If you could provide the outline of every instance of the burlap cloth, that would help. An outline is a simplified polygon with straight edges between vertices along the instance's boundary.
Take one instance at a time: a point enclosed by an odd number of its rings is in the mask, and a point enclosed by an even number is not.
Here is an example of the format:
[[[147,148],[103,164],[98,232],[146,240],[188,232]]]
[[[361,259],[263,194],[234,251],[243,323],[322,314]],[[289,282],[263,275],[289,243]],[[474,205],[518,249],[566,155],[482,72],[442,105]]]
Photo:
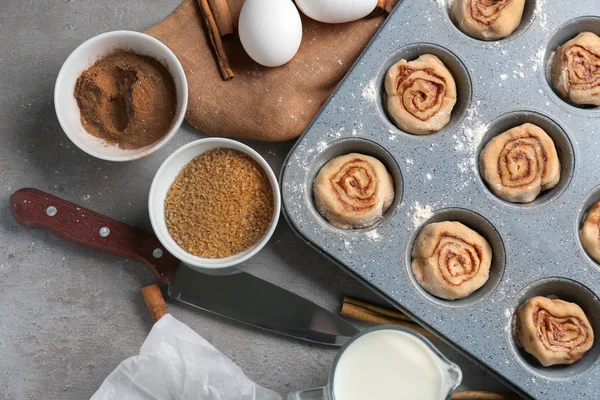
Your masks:
[[[283,141],[298,137],[303,132],[382,23],[386,15],[379,11],[359,21],[342,24],[323,24],[302,16],[303,38],[298,54],[287,64],[281,67],[269,68],[260,66],[246,55],[237,36],[231,35],[224,38],[224,43],[231,67],[236,75],[234,79],[229,81],[222,80],[205,28],[197,0],[184,0],[180,7],[164,20],[145,32],[165,43],[177,56],[185,70],[189,87],[189,100],[186,118],[189,123],[208,135],[268,141]],[[233,19],[236,23],[244,0],[228,0]]]

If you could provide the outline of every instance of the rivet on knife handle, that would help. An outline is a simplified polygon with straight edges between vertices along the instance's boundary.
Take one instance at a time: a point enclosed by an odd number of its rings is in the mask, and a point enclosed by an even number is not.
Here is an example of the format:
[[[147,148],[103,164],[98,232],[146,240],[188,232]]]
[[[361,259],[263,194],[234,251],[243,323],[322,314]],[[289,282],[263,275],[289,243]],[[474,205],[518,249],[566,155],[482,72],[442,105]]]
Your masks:
[[[24,188],[15,192],[11,198],[11,211],[16,221],[24,227],[29,229],[33,228],[45,230],[71,242],[96,250],[109,253],[143,263],[147,266],[161,283],[168,284],[172,281],[179,261],[164,249],[156,237],[143,231],[57,197],[33,188]]]

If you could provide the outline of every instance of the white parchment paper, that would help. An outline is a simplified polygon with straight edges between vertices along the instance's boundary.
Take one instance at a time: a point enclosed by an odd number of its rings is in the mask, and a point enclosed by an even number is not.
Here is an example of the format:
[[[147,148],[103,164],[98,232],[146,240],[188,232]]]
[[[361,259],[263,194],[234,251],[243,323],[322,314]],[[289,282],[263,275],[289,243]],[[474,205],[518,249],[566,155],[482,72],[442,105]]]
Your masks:
[[[140,354],[124,360],[106,379],[90,400],[281,400],[280,396],[272,391],[259,386],[247,378],[240,368],[190,328],[173,317],[168,313],[155,324],[140,350]]]

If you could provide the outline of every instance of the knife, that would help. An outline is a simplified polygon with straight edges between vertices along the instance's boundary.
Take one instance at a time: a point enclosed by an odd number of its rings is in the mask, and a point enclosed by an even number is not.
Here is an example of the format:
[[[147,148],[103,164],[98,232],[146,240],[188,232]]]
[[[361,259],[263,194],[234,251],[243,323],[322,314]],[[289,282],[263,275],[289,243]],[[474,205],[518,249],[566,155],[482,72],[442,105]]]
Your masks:
[[[312,342],[340,347],[359,330],[342,318],[303,298],[275,285],[237,269],[231,275],[213,276],[201,273],[184,264],[166,250],[154,235],[72,203],[34,188],[24,188],[15,192],[11,198],[11,211],[16,221],[27,229],[36,228],[45,230],[71,242],[96,250],[109,253],[143,263],[154,275],[159,282],[168,286],[168,294],[171,298],[215,314],[270,331]]]

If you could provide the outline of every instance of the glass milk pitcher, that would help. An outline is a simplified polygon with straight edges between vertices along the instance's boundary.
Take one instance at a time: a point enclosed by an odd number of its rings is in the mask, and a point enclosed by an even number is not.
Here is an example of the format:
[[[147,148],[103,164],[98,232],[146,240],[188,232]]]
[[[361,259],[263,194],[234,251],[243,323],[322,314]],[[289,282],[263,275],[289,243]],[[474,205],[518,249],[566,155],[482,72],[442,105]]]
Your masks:
[[[288,400],[424,400],[442,400],[449,399],[462,380],[462,373],[459,367],[447,359],[423,336],[409,329],[391,326],[379,326],[365,330],[347,342],[335,359],[330,375],[328,384],[322,388],[292,393],[288,394]]]

